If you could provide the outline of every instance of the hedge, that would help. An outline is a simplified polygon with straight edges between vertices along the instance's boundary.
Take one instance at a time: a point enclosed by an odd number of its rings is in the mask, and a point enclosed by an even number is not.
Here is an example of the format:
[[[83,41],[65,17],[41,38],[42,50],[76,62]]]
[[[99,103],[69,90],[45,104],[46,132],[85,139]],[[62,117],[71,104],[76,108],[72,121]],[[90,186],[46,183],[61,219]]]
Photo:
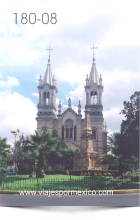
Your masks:
[[[69,175],[82,176],[112,176],[116,175],[118,171],[116,170],[65,170],[67,171],[63,170],[45,170],[45,174],[47,175],[60,174],[65,175],[65,174]]]

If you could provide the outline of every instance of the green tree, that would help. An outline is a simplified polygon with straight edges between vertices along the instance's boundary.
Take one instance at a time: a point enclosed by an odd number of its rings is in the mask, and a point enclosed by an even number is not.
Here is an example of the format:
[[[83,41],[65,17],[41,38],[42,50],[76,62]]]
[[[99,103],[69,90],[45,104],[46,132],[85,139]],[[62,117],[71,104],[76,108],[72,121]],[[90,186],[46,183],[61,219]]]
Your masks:
[[[124,101],[124,108],[121,112],[125,117],[126,119],[122,121],[121,128],[121,133],[123,136],[124,142],[127,149],[127,153],[129,156],[133,156],[131,155],[138,157],[139,153],[139,118],[140,100],[140,92],[135,92],[130,98],[130,102]]]
[[[55,145],[57,141],[56,138],[52,138],[51,134],[50,134],[45,131],[40,134],[39,133],[38,131],[35,131],[35,135],[30,135],[30,139],[25,141],[24,142],[24,149],[26,150],[35,151],[35,149],[38,153],[38,159],[37,168],[36,177],[39,178],[43,178],[45,174],[44,169],[44,155],[48,158],[50,154],[50,152],[53,148]]]
[[[78,150],[74,150],[69,148],[66,149],[62,151],[63,156],[61,161],[63,162],[61,162],[65,170],[69,169],[73,169],[73,162],[75,154]]]
[[[21,174],[32,174],[35,169],[35,161],[36,161],[38,157],[38,153],[36,149],[30,149],[26,146],[25,142],[26,143],[29,141],[30,137],[28,136],[25,137],[23,133],[22,135],[19,136],[19,140],[16,143],[16,156],[18,167],[18,173]]]
[[[68,147],[66,144],[58,134],[57,130],[53,130],[52,133],[52,137],[57,139],[55,146],[54,144],[50,152],[49,157],[47,154],[47,163],[52,167],[55,169],[55,167],[59,167],[60,170],[60,166],[63,169],[72,169],[73,165],[73,162],[75,151],[69,148]]]
[[[122,172],[123,174],[124,169],[123,160],[127,158],[128,158],[128,154],[126,150],[126,146],[124,141],[123,136],[120,132],[116,132],[114,133],[108,137],[108,144],[114,157],[117,159],[119,164],[118,169],[118,174],[119,176]]]
[[[7,159],[10,153],[10,145],[7,144],[7,139],[5,138],[1,138],[0,136],[0,183],[2,180],[1,178],[6,174],[7,170]]]
[[[133,169],[134,170],[139,169],[140,165],[138,157],[132,156],[131,157],[125,160],[124,162],[125,170],[132,170]]]
[[[111,154],[105,154],[100,158],[100,162],[102,165],[106,165],[109,167],[106,169],[110,170],[112,168],[110,168],[112,163],[113,165],[116,158],[114,158],[116,157]]]

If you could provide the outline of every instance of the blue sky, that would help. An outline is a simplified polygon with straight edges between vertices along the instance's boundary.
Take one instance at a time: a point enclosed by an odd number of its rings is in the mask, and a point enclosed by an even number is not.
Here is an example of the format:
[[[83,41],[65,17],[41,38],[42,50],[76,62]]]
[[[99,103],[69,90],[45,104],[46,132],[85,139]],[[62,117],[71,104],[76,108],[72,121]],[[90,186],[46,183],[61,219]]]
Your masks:
[[[51,52],[51,61],[52,71],[56,78],[58,87],[57,104],[61,98],[62,102],[63,110],[67,108],[67,99],[71,96],[73,109],[77,111],[78,100],[81,100],[83,112],[85,103],[85,94],[84,89],[86,74],[90,73],[92,61],[92,50],[90,49],[94,43],[97,48],[95,52],[96,63],[98,72],[102,74],[104,90],[103,94],[104,118],[107,123],[109,133],[119,131],[121,122],[123,118],[119,113],[123,107],[123,101],[129,101],[130,96],[136,91],[139,91],[140,86],[139,65],[139,41],[140,37],[139,28],[139,1],[135,0],[133,2],[124,0],[120,1],[102,0],[98,1],[92,0],[83,1],[45,0],[33,0],[23,2],[15,0],[12,1],[6,0],[1,4],[0,13],[0,119],[1,123],[0,128],[0,136],[8,138],[9,143],[13,143],[14,138],[10,132],[11,129],[19,129],[26,134],[32,134],[37,126],[35,118],[36,117],[38,100],[37,93],[38,80],[40,73],[43,77],[47,66],[48,54],[46,50],[49,46],[54,49]],[[20,16],[24,11],[28,14],[32,12],[36,13],[37,18],[41,18],[41,15],[46,12],[50,14],[54,11],[57,15],[57,24],[53,25],[52,24],[44,25],[40,23],[23,25],[20,21]],[[14,13],[18,13],[18,23],[14,24]]]

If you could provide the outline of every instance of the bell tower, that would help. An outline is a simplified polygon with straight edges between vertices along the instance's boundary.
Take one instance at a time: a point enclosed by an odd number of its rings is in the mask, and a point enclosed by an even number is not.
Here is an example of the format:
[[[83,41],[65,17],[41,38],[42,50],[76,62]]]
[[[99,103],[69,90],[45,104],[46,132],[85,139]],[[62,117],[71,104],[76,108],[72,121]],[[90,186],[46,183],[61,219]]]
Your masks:
[[[47,131],[47,126],[46,121],[48,121],[52,120],[56,118],[56,98],[58,90],[57,91],[57,86],[56,81],[53,74],[52,73],[50,59],[50,50],[53,50],[49,47],[48,51],[49,49],[49,57],[47,66],[43,80],[40,75],[38,90],[39,96],[38,111],[38,117],[36,118],[37,122],[37,129],[42,131],[42,128],[40,127],[46,128]]]
[[[95,60],[94,49],[96,49],[97,48],[93,46],[91,49],[93,49],[93,56],[92,65],[89,78],[87,74],[86,81],[85,89],[86,95],[86,100],[85,111],[89,111],[91,124],[92,133],[94,137],[93,148],[94,151],[99,153],[100,155],[101,156],[103,152],[104,145],[103,132],[103,126],[104,122],[103,113],[102,96],[103,90],[102,79],[101,74],[99,78],[98,72],[96,66]]]
[[[96,66],[94,55],[94,49],[96,49],[96,47],[92,46],[94,47],[90,49],[93,49],[93,60],[89,78],[87,74],[86,81],[85,89],[86,95],[86,104],[85,109],[90,111],[90,113],[96,114],[98,111],[98,114],[102,114],[103,107],[102,104],[102,91],[103,93],[102,79],[101,74],[99,79],[99,77]]]

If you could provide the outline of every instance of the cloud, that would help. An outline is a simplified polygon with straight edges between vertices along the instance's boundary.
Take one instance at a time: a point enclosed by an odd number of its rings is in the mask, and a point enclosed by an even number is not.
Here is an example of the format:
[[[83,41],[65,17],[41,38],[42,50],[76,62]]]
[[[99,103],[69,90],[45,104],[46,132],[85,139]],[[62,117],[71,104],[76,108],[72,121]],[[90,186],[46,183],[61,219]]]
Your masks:
[[[12,77],[8,76],[8,80],[6,81],[0,81],[0,88],[10,88],[14,86],[18,86],[19,84],[19,82],[17,78],[16,77]]]
[[[62,83],[62,81],[65,82],[69,82],[72,86],[75,83],[83,83],[85,80],[87,72],[89,69],[89,67],[85,65],[81,65],[70,63],[60,68],[57,68],[55,72],[56,79],[57,77],[59,82],[59,79]]]
[[[71,90],[69,93],[72,98],[72,100],[79,100],[83,103],[81,104],[85,104],[85,96],[86,98],[85,90],[83,85],[80,85],[76,87],[74,91]]]
[[[33,134],[37,126],[36,120],[35,120],[37,112],[37,109],[35,105],[30,99],[19,94],[15,92],[12,94],[6,94],[4,97],[0,92],[0,101],[1,105],[0,112],[0,120],[1,124],[0,129],[0,136],[3,137],[7,137],[9,143],[13,143],[14,141],[14,137],[10,132],[10,130],[13,130],[20,129],[21,133],[29,134]]]
[[[37,93],[32,93],[33,96],[39,98],[39,94]]]
[[[107,111],[108,110],[104,110],[103,113],[104,121],[106,121],[107,125],[107,131],[110,133],[121,131],[120,130],[121,127],[120,126],[123,119],[124,121],[125,117],[121,114],[119,114],[121,110],[122,109],[118,107],[115,107],[111,108],[111,109]]]

